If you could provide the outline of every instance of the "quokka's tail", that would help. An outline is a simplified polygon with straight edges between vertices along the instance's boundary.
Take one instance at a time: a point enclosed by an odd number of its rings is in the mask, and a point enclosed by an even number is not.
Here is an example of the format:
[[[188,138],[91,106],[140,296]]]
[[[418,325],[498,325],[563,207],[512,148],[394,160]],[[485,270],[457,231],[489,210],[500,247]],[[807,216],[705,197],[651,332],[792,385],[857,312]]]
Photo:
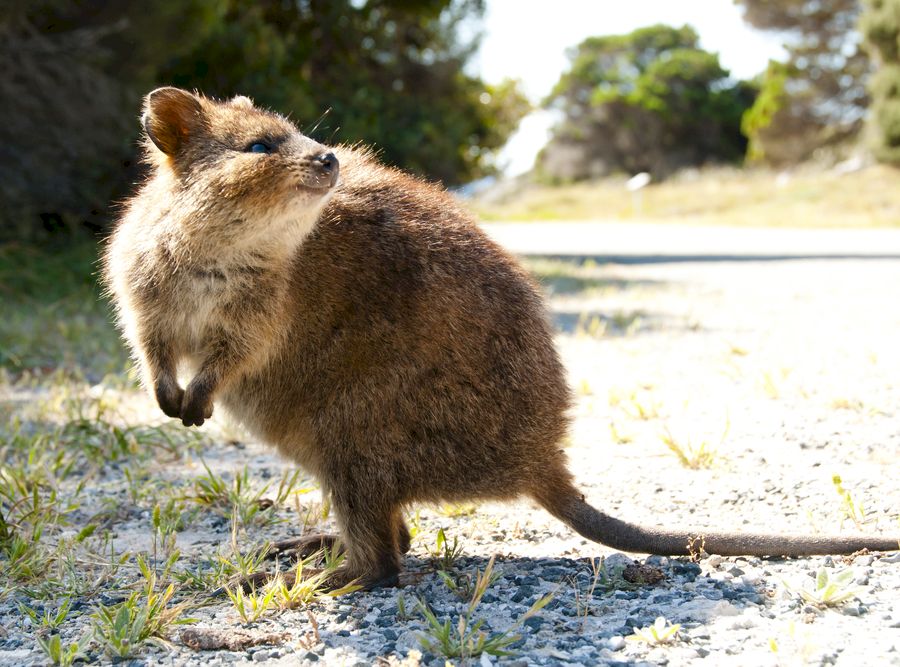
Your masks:
[[[567,481],[561,485],[557,482],[551,489],[544,488],[534,494],[535,499],[553,515],[568,525],[585,538],[622,551],[663,555],[693,555],[703,552],[728,556],[801,556],[823,554],[849,554],[866,549],[872,551],[892,551],[900,549],[900,538],[859,535],[811,535],[740,533],[708,531],[700,529],[669,529],[639,526],[608,515],[591,506],[571,483]]]

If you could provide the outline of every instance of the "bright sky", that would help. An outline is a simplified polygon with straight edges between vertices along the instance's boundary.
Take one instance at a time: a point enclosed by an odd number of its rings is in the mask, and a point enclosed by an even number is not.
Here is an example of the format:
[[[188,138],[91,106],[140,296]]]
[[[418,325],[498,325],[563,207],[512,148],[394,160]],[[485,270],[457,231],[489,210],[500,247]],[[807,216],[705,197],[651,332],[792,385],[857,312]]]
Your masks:
[[[697,29],[703,48],[719,53],[721,63],[738,78],[749,78],[762,71],[770,58],[782,58],[783,50],[777,37],[751,29],[743,22],[739,8],[728,0],[488,0],[484,26],[484,36],[476,64],[486,82],[496,82],[506,77],[520,79],[527,94],[536,104],[549,92],[569,63],[564,52],[588,36],[627,33],[637,28],[658,23],[680,26],[686,23]],[[500,159],[509,175],[529,170],[537,153],[546,142],[554,117],[547,112],[536,112],[524,120],[519,130],[501,154]]]

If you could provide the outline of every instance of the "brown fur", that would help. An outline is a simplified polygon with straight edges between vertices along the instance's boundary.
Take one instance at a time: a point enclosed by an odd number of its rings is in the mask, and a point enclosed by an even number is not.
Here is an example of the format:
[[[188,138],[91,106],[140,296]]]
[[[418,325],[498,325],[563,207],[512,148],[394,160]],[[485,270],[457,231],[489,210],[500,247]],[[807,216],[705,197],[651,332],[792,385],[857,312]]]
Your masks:
[[[560,445],[568,427],[569,392],[538,289],[512,257],[487,238],[443,190],[379,164],[364,149],[334,148],[340,164],[341,182],[331,188],[315,159],[328,149],[303,136],[282,117],[256,109],[245,97],[220,103],[172,88],[149,94],[144,119],[153,174],[130,201],[105,256],[105,276],[118,308],[120,323],[141,367],[144,380],[166,414],[199,426],[217,404],[242,421],[253,433],[317,476],[332,499],[349,557],[337,584],[358,577],[368,586],[394,582],[409,541],[401,510],[412,503],[531,497],[587,538],[632,551],[680,554],[700,546],[699,532],[644,529],[607,516],[587,505],[572,483]],[[708,552],[779,555],[897,548],[896,540],[705,534],[703,545]],[[276,146],[269,155],[246,152],[256,140]],[[176,378],[179,369],[192,378],[183,392]]]

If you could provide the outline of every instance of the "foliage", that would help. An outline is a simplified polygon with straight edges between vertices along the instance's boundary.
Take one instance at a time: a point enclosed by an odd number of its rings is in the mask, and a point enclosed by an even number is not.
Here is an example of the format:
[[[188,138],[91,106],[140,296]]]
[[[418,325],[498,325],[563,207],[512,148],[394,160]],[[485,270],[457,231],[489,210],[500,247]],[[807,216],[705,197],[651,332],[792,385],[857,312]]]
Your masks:
[[[860,26],[869,47],[875,57],[878,67],[871,81],[872,106],[871,115],[871,136],[876,156],[884,162],[900,164],[900,0],[865,0]]]
[[[833,574],[827,568],[823,567],[816,572],[815,584],[813,588],[801,587],[797,591],[804,600],[812,604],[823,606],[836,606],[844,603],[858,595],[860,589],[853,586],[854,573],[850,568]]]
[[[181,617],[187,606],[186,603],[169,605],[175,592],[173,583],[160,592],[158,588],[156,576],[141,557],[138,557],[138,565],[145,579],[144,591],[132,593],[125,601],[111,606],[99,605],[98,610],[92,615],[94,636],[108,654],[114,657],[125,658],[133,655],[135,651],[146,642],[165,645],[165,639],[172,625],[194,623],[195,619]]]
[[[774,162],[778,160],[778,154],[773,152],[778,150],[779,143],[772,146],[766,151],[766,135],[777,119],[776,127],[787,123],[785,116],[788,95],[786,86],[791,67],[771,59],[762,77],[759,93],[752,107],[746,111],[742,118],[741,130],[749,139],[747,156],[750,160],[759,161],[766,159]],[[792,128],[791,137],[798,137],[798,131],[802,137],[805,128],[800,117]]]
[[[416,2],[358,2],[260,3],[253,0],[231,0],[224,19],[191,52],[169,63],[163,71],[164,79],[180,86],[201,88],[211,94],[225,96],[242,92],[273,108],[293,111],[298,121],[318,126],[317,137],[324,141],[361,141],[376,145],[385,161],[452,184],[475,178],[490,170],[489,152],[501,146],[527,108],[524,99],[512,82],[490,87],[462,70],[477,45],[460,40],[457,29],[462,21],[481,15],[481,0],[420,0]],[[254,62],[266,63],[266,68],[245,66]]]
[[[875,165],[849,173],[818,168],[796,171],[788,177],[769,169],[740,170],[727,167],[709,168],[700,173],[688,172],[643,190],[640,218],[647,222],[746,227],[843,228],[852,229],[900,227],[900,190],[897,170],[885,165]],[[510,221],[533,220],[551,221],[633,219],[635,215],[631,193],[625,189],[624,178],[611,178],[559,186],[520,181],[507,192],[474,200],[471,204],[482,219]],[[552,277],[549,287],[555,294],[583,283],[585,289],[608,282],[602,276],[585,278],[581,270],[573,273],[570,266],[560,278]],[[542,269],[537,276],[545,283]]]
[[[51,664],[56,665],[60,665],[66,667],[73,664],[78,659],[87,659],[84,650],[84,639],[77,640],[65,645],[62,642],[59,634],[52,634],[49,638],[37,637],[36,640],[38,645],[47,657]]]
[[[682,166],[699,165],[712,161],[739,161],[744,154],[746,142],[740,131],[740,117],[752,102],[754,90],[748,83],[730,81],[728,72],[720,65],[717,55],[699,49],[697,33],[689,26],[679,28],[657,25],[620,35],[587,38],[570,53],[571,68],[563,74],[545,103],[564,112],[564,122],[555,129],[553,139],[541,157],[541,170],[555,180],[572,180],[620,171],[631,173],[646,171],[662,176]]]
[[[300,475],[299,470],[288,470],[283,473],[276,491],[274,499],[263,497],[270,487],[269,482],[254,492],[249,471],[246,465],[234,478],[230,485],[221,477],[217,475],[201,460],[206,473],[195,479],[193,499],[197,504],[214,509],[224,516],[234,516],[243,527],[251,524],[268,525],[276,521],[275,512],[292,494],[305,492],[309,489],[296,489]]]
[[[844,520],[849,519],[859,528],[866,522],[866,511],[862,502],[854,498],[850,491],[844,488],[842,477],[836,474],[832,476],[832,482],[839,497],[841,502],[841,525],[843,526]]]
[[[94,279],[97,256],[96,247],[86,239],[61,239],[40,248],[18,243],[0,244],[0,300],[3,304],[4,317],[0,319],[0,366],[17,376],[30,371],[40,373],[55,369],[65,369],[68,373],[83,374],[94,382],[111,372],[119,372],[125,367],[126,357],[119,336],[112,325],[109,310]]]
[[[757,29],[770,30],[783,37],[788,55],[785,63],[771,63],[762,77],[761,93],[745,118],[743,127],[750,139],[749,157],[776,165],[795,163],[812,157],[818,149],[839,144],[855,136],[860,128],[868,102],[865,81],[870,65],[866,53],[860,49],[856,24],[860,9],[860,0],[735,0],[743,8],[745,20]]]
[[[443,528],[439,528],[437,533],[435,547],[429,550],[429,556],[436,569],[449,572],[453,570],[457,561],[463,552],[463,548],[458,542],[458,538],[454,535],[452,544],[447,538]]]
[[[672,642],[676,640],[681,627],[681,624],[671,624],[663,617],[661,616],[656,618],[654,623],[650,626],[642,628],[635,628],[634,634],[626,638],[633,641],[640,641],[652,645],[658,645]]]
[[[705,440],[696,445],[690,438],[683,443],[676,439],[668,429],[659,437],[668,449],[678,460],[681,465],[689,469],[695,470],[712,468],[715,464],[717,459],[717,449]]]
[[[234,589],[226,587],[226,593],[244,624],[252,623],[259,619],[270,607],[274,601],[277,590],[275,587],[268,587],[259,592],[253,590],[246,592],[238,585]]]
[[[74,220],[94,231],[100,228],[107,216],[110,199],[121,194],[134,175],[133,145],[137,130],[135,119],[142,93],[154,83],[157,66],[193,43],[213,23],[220,0],[192,0],[148,4],[135,0],[110,3],[96,0],[74,3],[61,0],[36,0],[26,3],[5,3],[0,15],[0,57],[8,74],[0,78],[0,179],[0,238],[30,239],[66,229]]]
[[[471,590],[471,597],[465,611],[459,615],[457,623],[453,624],[449,618],[441,622],[425,601],[420,599],[417,607],[427,622],[426,632],[420,635],[420,642],[426,650],[444,655],[448,658],[460,658],[464,661],[485,654],[496,656],[508,656],[514,654],[510,647],[521,639],[521,635],[515,633],[527,620],[536,614],[553,599],[553,594],[548,594],[537,599],[525,613],[517,619],[513,625],[503,632],[489,633],[483,630],[484,619],[475,620],[473,616],[488,588],[495,582],[498,577],[493,570],[495,560],[493,555],[483,571],[477,571]]]
[[[139,126],[135,120],[142,96],[155,85],[172,84],[198,89],[212,96],[249,95],[261,104],[287,114],[321,141],[374,144],[386,161],[452,185],[492,172],[492,152],[503,144],[529,106],[514,82],[490,86],[465,71],[478,39],[464,39],[483,12],[483,0],[333,1],[286,2],[246,0],[191,0],[148,3],[130,0],[120,2],[37,0],[0,13],[0,53],[9,70],[21,75],[0,79],[0,96],[13,102],[0,108],[0,193],[7,204],[0,212],[0,238],[34,238],[77,221],[96,230],[110,217],[109,200],[122,195],[135,178],[134,155]]]

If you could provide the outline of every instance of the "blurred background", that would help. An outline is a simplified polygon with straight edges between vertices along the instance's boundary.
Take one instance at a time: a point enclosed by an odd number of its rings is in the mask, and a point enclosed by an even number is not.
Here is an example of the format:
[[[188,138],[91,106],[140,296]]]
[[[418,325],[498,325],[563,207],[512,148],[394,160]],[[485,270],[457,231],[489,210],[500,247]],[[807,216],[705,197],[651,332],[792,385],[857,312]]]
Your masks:
[[[63,297],[84,288],[95,294],[96,244],[115,218],[117,205],[141,177],[138,146],[141,99],[155,85],[177,85],[220,98],[242,93],[290,117],[306,132],[324,143],[364,143],[375,147],[382,160],[452,188],[482,220],[642,222],[761,227],[891,227],[900,224],[900,41],[900,0],[697,0],[676,5],[660,0],[636,0],[626,4],[585,0],[523,3],[510,0],[165,0],[151,4],[134,0],[36,0],[2,3],[0,20],[0,294],[33,319],[35,302],[50,303],[67,327],[84,315],[89,295],[67,311]],[[512,249],[526,254],[555,235],[545,227],[492,229]],[[57,363],[16,346],[9,328],[0,363],[16,369]],[[590,252],[602,256],[603,245],[626,233],[606,234]],[[585,228],[566,234],[570,251]],[[651,241],[642,231],[631,245]]]
[[[702,208],[734,208],[753,201],[765,187],[765,169],[788,173],[838,166],[845,173],[900,160],[900,20],[896,0],[701,0],[678,6],[659,0],[642,0],[626,4],[577,0],[524,4],[508,0],[184,0],[174,1],[36,0],[4,3],[0,19],[0,198],[0,233],[4,239],[40,239],[63,230],[103,231],[115,214],[114,204],[140,175],[135,155],[141,97],[156,85],[177,85],[220,97],[241,93],[287,115],[322,142],[363,142],[375,146],[384,161],[485,199],[474,204],[486,217],[613,218],[632,215],[634,201],[616,181],[647,171],[654,182],[693,181],[679,206],[671,205],[671,190],[650,188],[639,212],[644,216],[702,214]],[[863,179],[868,219],[854,206],[848,212],[855,224],[892,224],[897,218],[895,171],[872,171]],[[709,202],[697,168],[732,167],[713,176],[725,180],[729,202]],[[589,198],[559,196],[569,184],[600,179]],[[792,184],[782,175],[782,197],[791,205]],[[839,224],[823,212],[823,219],[785,222]],[[800,189],[815,187],[800,175]]]

